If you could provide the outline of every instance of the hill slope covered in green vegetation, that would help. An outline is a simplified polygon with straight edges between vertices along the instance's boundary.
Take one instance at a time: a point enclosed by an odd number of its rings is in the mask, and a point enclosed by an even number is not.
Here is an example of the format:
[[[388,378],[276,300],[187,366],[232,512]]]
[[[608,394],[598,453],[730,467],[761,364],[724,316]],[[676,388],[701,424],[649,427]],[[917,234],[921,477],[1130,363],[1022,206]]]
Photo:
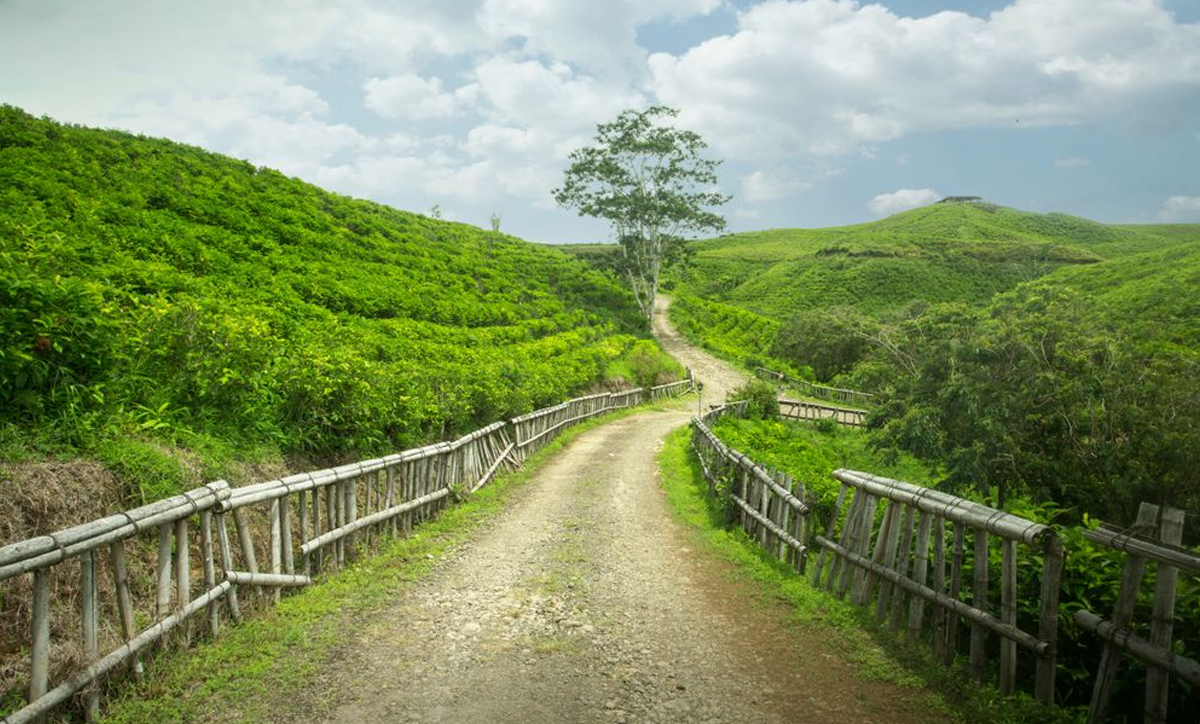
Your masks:
[[[169,448],[196,452],[205,478],[222,475],[221,461],[257,450],[325,457],[403,448],[532,409],[621,376],[638,385],[670,372],[621,283],[552,248],[331,193],[268,169],[164,140],[64,125],[4,105],[0,110],[0,455],[8,459],[79,453],[97,456],[115,466],[155,467]]]
[[[727,356],[757,358],[768,356],[796,367],[811,366],[819,379],[828,380],[850,370],[857,358],[829,355],[828,328],[870,330],[882,322],[907,315],[926,304],[960,303],[976,309],[987,305],[995,295],[1064,267],[1086,267],[1108,259],[1169,247],[1181,239],[1200,238],[1200,226],[1114,227],[1063,214],[1035,214],[987,203],[938,203],[869,223],[826,229],[794,229],[744,233],[696,242],[689,266],[674,270],[668,283],[678,298],[671,310],[681,329],[706,329],[708,339],[694,338]],[[759,323],[746,319],[734,310],[764,317],[779,324],[774,342],[766,349],[741,349],[736,331]],[[734,339],[725,339],[724,328],[731,328]]]
[[[943,486],[995,498],[1026,496],[1038,504],[1059,506],[1077,519],[1084,514],[1126,523],[1142,500],[1175,505],[1200,515],[1200,393],[1194,385],[1200,366],[1200,225],[1114,227],[1056,214],[1038,215],[982,204],[936,204],[870,224],[829,230],[762,232],[699,242],[691,268],[676,275],[672,314],[681,330],[731,359],[811,368],[817,378],[879,393],[869,422],[877,446],[912,453],[944,470]],[[805,282],[771,287],[769,305],[752,292],[771,276],[795,273]],[[721,270],[734,269],[746,281],[723,286]],[[867,279],[853,295],[832,291]]]

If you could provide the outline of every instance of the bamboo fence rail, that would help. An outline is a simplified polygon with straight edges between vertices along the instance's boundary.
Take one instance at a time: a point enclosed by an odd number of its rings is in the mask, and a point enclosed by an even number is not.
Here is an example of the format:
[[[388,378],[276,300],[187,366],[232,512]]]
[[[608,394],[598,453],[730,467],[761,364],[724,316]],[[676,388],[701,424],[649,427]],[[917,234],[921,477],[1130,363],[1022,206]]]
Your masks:
[[[1192,575],[1200,574],[1200,555],[1179,546],[1183,533],[1184,511],[1168,507],[1161,510],[1157,506],[1142,502],[1134,529],[1124,531],[1105,525],[1085,533],[1087,540],[1126,553],[1123,575],[1111,619],[1106,621],[1091,611],[1082,610],[1075,613],[1075,621],[1083,629],[1105,640],[1089,708],[1088,723],[1096,724],[1105,720],[1123,650],[1148,665],[1143,720],[1148,724],[1160,724],[1167,721],[1169,677],[1176,676],[1192,686],[1200,686],[1200,663],[1173,652],[1172,638],[1178,576],[1181,568]],[[1152,620],[1147,639],[1132,632],[1134,613],[1148,561],[1156,565]]]
[[[199,545],[206,574],[213,562],[211,527],[215,517],[218,527],[224,526],[224,514],[230,495],[229,485],[219,481],[194,490],[112,516],[0,548],[0,581],[29,573],[33,580],[29,665],[29,705],[7,716],[5,724],[33,721],[82,691],[87,719],[94,720],[99,714],[99,695],[94,683],[102,675],[126,663],[138,668],[137,653],[182,625],[194,614],[213,605],[230,591],[230,585],[205,574],[201,586],[191,579],[189,550]],[[79,567],[79,640],[90,663],[51,688],[51,594],[57,567],[72,562]],[[155,598],[156,621],[139,630],[140,621],[134,616],[125,552],[127,543],[141,536],[157,536],[158,552]],[[110,567],[124,643],[101,657],[98,632],[98,580],[105,561]],[[197,513],[200,518],[199,532],[188,523]],[[172,568],[176,571],[177,581],[172,585]]]
[[[837,470],[833,476],[842,483],[826,532],[812,539],[821,547],[813,573],[813,584],[864,606],[874,601],[876,619],[915,641],[923,638],[927,627],[934,652],[948,664],[957,656],[960,620],[970,627],[970,671],[981,680],[987,671],[988,635],[1000,637],[1000,690],[1011,694],[1017,685],[1017,647],[1032,651],[1037,660],[1035,692],[1040,701],[1052,703],[1056,657],[1059,583],[1063,558],[1061,542],[1053,529],[947,493],[849,470]],[[770,496],[771,482],[784,480],[790,494],[792,483],[786,474],[763,469],[719,440],[708,425],[721,416],[744,414],[745,402],[716,408],[702,418],[693,419],[693,445],[712,494],[722,486],[734,496],[739,522],[766,549],[786,542]],[[1019,545],[1043,560],[1037,629],[1034,634],[1018,627],[1016,598]],[[991,537],[1000,540],[1000,614],[997,618],[989,601]],[[824,413],[842,425],[861,426],[861,419]],[[807,543],[807,508],[799,535],[794,536],[798,545]],[[793,404],[811,405],[780,399],[781,413]],[[963,591],[965,573],[972,575],[969,592]]]
[[[4,717],[3,724],[31,723],[71,699],[81,695],[85,717],[91,722],[99,718],[99,681],[122,668],[140,676],[139,653],[154,645],[189,645],[193,618],[203,612],[208,636],[217,636],[223,619],[240,620],[250,606],[278,601],[281,589],[308,586],[320,572],[341,566],[361,548],[385,537],[405,535],[455,499],[487,484],[502,467],[517,468],[529,453],[571,425],[605,412],[688,392],[695,384],[690,379],[658,387],[582,397],[505,422],[497,422],[451,442],[442,442],[378,458],[232,489],[222,480],[167,499],[67,529],[0,547],[0,582],[28,575],[32,593],[27,704]],[[73,645],[71,640],[52,642],[52,618],[64,615],[52,603],[55,577],[64,575],[65,566],[76,566],[80,590],[75,641],[81,643],[86,663],[51,679],[51,645]],[[133,545],[157,551],[156,564],[147,586],[133,586],[126,548]],[[118,622],[115,645],[101,656],[100,612],[107,607]],[[100,584],[111,586],[111,606],[101,606]],[[151,621],[140,613],[153,610]]]
[[[809,506],[805,501],[804,486],[783,473],[762,467],[740,452],[722,443],[708,425],[723,416],[744,414],[746,401],[715,408],[703,416],[692,418],[692,447],[700,461],[711,495],[724,490],[737,508],[736,516],[742,529],[762,547],[802,572],[806,564]]]
[[[694,381],[691,377],[689,371],[689,378],[675,382],[654,386],[650,388],[650,400],[658,400],[676,397],[680,395],[695,390]]]
[[[1019,650],[1037,662],[1032,678],[1035,698],[1053,705],[1058,647],[1059,595],[1065,550],[1055,529],[945,492],[845,469],[832,473],[841,485],[825,534],[811,537],[820,549],[811,573],[814,586],[863,606],[874,605],[876,620],[912,641],[928,641],[937,657],[949,666],[963,648],[972,677],[982,681],[997,662],[988,660],[998,650],[999,690],[1006,695],[1016,691]],[[1122,651],[1147,665],[1144,721],[1148,724],[1168,722],[1168,687],[1172,676],[1193,687],[1200,686],[1200,662],[1174,652],[1172,635],[1179,572],[1200,576],[1200,553],[1181,546],[1184,512],[1143,503],[1135,527],[1123,531],[1107,525],[1083,533],[1088,540],[1127,554],[1119,594],[1109,621],[1086,609],[1074,613],[1075,624],[1105,641],[1097,672],[1088,721],[1093,724],[1105,721]],[[808,509],[798,507],[805,490],[784,473],[763,468],[717,438],[710,425],[720,417],[744,415],[747,402],[717,406],[692,421],[692,445],[712,496],[731,495],[736,520],[760,546],[781,557],[798,554],[802,572],[811,533]],[[861,426],[862,418],[834,413],[857,411],[780,399],[781,415],[795,419],[831,418],[844,425]],[[1152,561],[1156,567],[1152,617],[1146,635],[1139,635],[1132,621],[1146,567]],[[1018,601],[1018,571],[1023,566],[1039,588],[1036,600]],[[815,412],[794,413],[796,409],[816,408]],[[960,638],[965,626],[970,638]]]
[[[805,395],[816,398],[850,405],[867,406],[873,405],[875,394],[848,389],[826,386],[795,378],[782,372],[777,372],[760,366],[755,368],[756,375],[762,379],[793,387]]]
[[[866,412],[861,410],[824,405],[817,403],[805,402],[779,398],[780,417],[797,420],[810,420],[833,419],[839,424],[852,427],[865,427]]]
[[[1063,554],[1058,534],[1049,527],[942,492],[850,470],[836,470],[833,476],[843,484],[826,535],[814,539],[821,548],[813,575],[814,584],[842,598],[849,592],[854,603],[868,606],[873,596],[877,621],[889,621],[892,632],[899,632],[907,619],[906,636],[913,641],[921,639],[928,623],[933,650],[949,664],[957,656],[960,619],[970,623],[969,668],[976,680],[986,678],[988,635],[1000,636],[999,686],[1004,695],[1016,691],[1018,647],[1032,651],[1036,658],[1035,697],[1044,703],[1053,703],[1058,619],[1058,600]],[[1017,576],[1021,546],[1042,559],[1040,602],[1036,633],[1021,629],[1017,619]],[[999,616],[994,614],[990,557],[992,537],[999,540],[1000,557]],[[969,595],[963,590],[969,572]]]

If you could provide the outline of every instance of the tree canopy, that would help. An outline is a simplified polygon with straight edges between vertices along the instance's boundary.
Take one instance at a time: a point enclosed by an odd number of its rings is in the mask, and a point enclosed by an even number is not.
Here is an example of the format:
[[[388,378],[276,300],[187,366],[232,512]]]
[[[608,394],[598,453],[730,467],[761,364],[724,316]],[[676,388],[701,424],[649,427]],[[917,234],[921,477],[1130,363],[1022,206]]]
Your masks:
[[[643,111],[625,110],[612,122],[598,124],[595,145],[578,149],[571,154],[563,185],[553,192],[556,202],[565,207],[574,208],[582,215],[608,220],[622,251],[621,270],[626,274],[643,315],[652,318],[660,270],[664,262],[681,250],[684,238],[699,232],[724,230],[725,218],[708,209],[725,203],[731,198],[718,189],[716,170],[721,161],[703,158],[700,153],[708,146],[697,133],[672,127],[662,122],[678,115],[677,109],[657,105]]]

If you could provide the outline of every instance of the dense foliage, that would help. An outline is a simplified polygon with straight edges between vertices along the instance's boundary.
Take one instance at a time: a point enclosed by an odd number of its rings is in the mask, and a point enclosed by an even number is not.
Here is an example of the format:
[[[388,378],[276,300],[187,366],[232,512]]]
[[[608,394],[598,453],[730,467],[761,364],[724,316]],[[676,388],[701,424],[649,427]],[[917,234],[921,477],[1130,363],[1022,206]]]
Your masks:
[[[150,466],[163,448],[188,448],[211,460],[254,448],[328,456],[408,446],[550,403],[620,374],[633,384],[653,383],[668,372],[652,342],[631,296],[617,281],[557,251],[461,224],[447,223],[326,192],[268,169],[166,141],[57,124],[0,106],[0,448],[7,457],[77,449],[97,454],[114,465]]]
[[[1140,500],[1171,504],[1200,514],[1200,392],[1194,382],[1200,370],[1200,298],[1179,291],[1200,286],[1200,242],[1190,242],[1160,251],[1113,260],[1090,268],[1060,272],[1002,295],[983,313],[959,307],[935,307],[888,330],[894,347],[879,352],[879,361],[889,367],[883,405],[874,417],[882,441],[946,463],[950,483],[961,489],[1012,491],[1118,522],[1130,522]]]

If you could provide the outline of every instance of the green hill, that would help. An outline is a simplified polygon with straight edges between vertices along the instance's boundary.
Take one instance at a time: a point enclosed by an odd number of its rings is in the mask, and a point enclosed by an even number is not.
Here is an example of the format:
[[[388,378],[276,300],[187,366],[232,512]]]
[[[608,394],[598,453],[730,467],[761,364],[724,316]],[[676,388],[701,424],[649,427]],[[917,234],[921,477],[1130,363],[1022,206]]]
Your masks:
[[[1108,259],[1170,246],[1185,238],[1200,238],[1200,226],[1164,227],[1115,227],[1063,214],[1035,214],[986,203],[952,203],[942,202],[869,223],[828,229],[787,229],[737,234],[696,242],[689,267],[673,271],[669,283],[678,298],[672,313],[682,327],[710,329],[708,346],[732,357],[776,356],[783,363],[814,366],[818,377],[828,378],[849,369],[845,364],[827,364],[807,358],[815,352],[799,338],[812,338],[821,319],[832,317],[845,324],[870,326],[908,312],[914,304],[960,303],[979,309],[997,294],[1063,267],[1084,267]],[[711,308],[716,302],[778,322],[780,342],[769,349],[747,349],[721,334],[722,316]]]
[[[617,281],[552,248],[337,195],[264,168],[168,141],[59,124],[6,105],[0,108],[0,456],[14,458],[84,453],[118,466],[172,468],[170,451],[195,453],[202,477],[222,475],[221,462],[240,455],[301,452],[319,458],[408,446],[550,403],[618,376],[645,383],[669,367],[649,340],[631,297]]]

